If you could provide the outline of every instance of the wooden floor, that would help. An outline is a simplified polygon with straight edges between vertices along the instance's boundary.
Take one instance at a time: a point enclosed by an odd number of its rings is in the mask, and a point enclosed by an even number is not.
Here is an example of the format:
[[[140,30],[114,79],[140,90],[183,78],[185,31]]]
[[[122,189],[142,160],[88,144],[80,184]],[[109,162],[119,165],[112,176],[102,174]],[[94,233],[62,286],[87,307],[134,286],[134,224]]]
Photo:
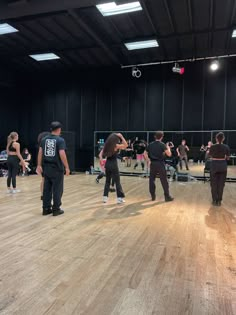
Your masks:
[[[222,208],[211,208],[209,184],[200,183],[171,183],[171,192],[175,199],[173,203],[164,203],[159,183],[157,187],[160,196],[156,202],[151,202],[148,193],[148,179],[142,178],[122,177],[123,188],[126,193],[126,206],[116,206],[114,193],[110,195],[108,205],[101,203],[102,197],[103,183],[96,185],[94,176],[80,174],[66,178],[63,205],[65,215],[57,217],[42,217],[39,189],[40,178],[36,176],[17,178],[18,186],[23,191],[16,195],[6,195],[6,178],[0,178],[0,314],[40,315],[45,314],[73,315],[77,314],[96,315],[116,314],[132,315],[193,314],[197,315],[208,314],[236,314],[236,184],[227,182]]]

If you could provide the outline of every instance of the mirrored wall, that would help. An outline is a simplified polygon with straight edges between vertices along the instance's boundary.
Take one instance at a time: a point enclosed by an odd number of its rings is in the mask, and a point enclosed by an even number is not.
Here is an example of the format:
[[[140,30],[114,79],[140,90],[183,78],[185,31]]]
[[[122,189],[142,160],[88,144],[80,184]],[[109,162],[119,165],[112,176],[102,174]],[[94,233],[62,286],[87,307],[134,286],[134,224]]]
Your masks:
[[[211,131],[188,131],[184,132],[170,131],[165,131],[163,142],[167,143],[168,142],[173,144],[172,150],[173,156],[175,156],[178,171],[189,174],[195,177],[200,178],[204,176],[205,163],[207,159],[207,153],[211,144],[215,142],[215,136],[218,132],[216,129]],[[121,131],[125,138],[129,144],[129,147],[125,150],[120,151],[118,157],[119,168],[121,173],[132,175],[145,175],[148,171],[148,167],[146,162],[143,158],[143,153],[147,145],[154,140],[155,131],[146,132],[142,131],[133,132]],[[224,131],[225,137],[225,143],[230,146],[231,152],[230,160],[228,162],[228,178],[236,179],[236,131],[232,130],[230,131]],[[94,134],[94,167],[96,171],[100,171],[99,153],[102,149],[107,138],[111,132],[104,132],[96,131]],[[189,170],[186,170],[185,163],[184,163],[181,171],[176,150],[183,139],[186,140],[186,143],[189,148],[188,157],[188,166]]]

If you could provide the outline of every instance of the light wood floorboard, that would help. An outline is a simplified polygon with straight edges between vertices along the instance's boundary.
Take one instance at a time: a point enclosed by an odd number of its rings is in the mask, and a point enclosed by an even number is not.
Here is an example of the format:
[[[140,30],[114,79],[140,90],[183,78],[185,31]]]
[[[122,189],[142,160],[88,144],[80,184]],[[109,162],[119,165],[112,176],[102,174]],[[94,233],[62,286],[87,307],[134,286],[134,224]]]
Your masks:
[[[165,204],[159,181],[157,179],[157,201],[151,203],[148,191],[148,178],[121,177],[121,181],[126,195],[126,205],[117,205],[114,192],[110,194],[108,204],[102,204],[102,198],[104,178],[98,186],[95,182],[95,176],[80,174],[66,178],[63,199],[64,215],[58,217],[42,216],[39,188],[40,178],[36,176],[17,178],[17,183],[22,192],[15,195],[6,195],[6,178],[0,178],[0,314],[16,315],[111,315],[174,315],[178,314],[201,315],[209,314],[236,315],[236,183],[226,183],[223,205],[219,208],[211,206],[210,188],[208,183],[199,182],[187,183],[174,182],[170,184],[171,193],[175,198],[175,202]]]

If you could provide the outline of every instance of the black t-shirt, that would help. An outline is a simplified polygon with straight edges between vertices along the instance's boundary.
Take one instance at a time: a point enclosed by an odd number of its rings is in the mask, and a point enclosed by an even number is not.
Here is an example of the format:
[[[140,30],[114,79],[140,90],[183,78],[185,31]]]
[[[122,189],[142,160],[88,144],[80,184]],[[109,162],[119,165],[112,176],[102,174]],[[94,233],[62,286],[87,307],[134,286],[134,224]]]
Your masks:
[[[136,152],[136,154],[143,154],[146,148],[146,143],[142,140],[138,140],[134,142],[133,147]]]
[[[228,145],[222,144],[215,144],[211,146],[209,152],[209,156],[213,158],[224,159],[226,155],[227,156],[230,156],[230,149]]]
[[[182,145],[182,144],[178,146],[179,153],[181,156],[185,156],[187,153],[186,145]]]
[[[50,134],[42,139],[40,146],[42,148],[43,152],[43,160],[42,164],[44,165],[49,164],[53,165],[58,168],[58,169],[63,171],[64,169],[59,153],[60,150],[65,150],[66,148],[65,141],[62,137]]]
[[[164,161],[164,153],[167,149],[166,145],[163,142],[159,141],[155,141],[151,143],[150,143],[147,148],[148,156],[149,157],[151,161]]]

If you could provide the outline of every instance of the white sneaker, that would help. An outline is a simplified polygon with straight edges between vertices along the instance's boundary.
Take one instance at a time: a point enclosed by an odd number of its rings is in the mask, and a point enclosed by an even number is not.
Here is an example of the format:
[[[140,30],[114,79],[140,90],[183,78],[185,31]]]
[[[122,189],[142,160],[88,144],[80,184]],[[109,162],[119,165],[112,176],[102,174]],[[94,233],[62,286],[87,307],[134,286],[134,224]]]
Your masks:
[[[7,192],[7,194],[11,194],[12,193],[12,189],[8,189]]]
[[[13,189],[12,192],[13,194],[21,192],[21,190],[17,189]]]
[[[103,196],[103,202],[106,203],[107,203],[108,199],[108,197],[107,196]]]
[[[125,203],[125,199],[124,199],[120,197],[118,198],[117,199],[117,204],[120,204]]]
[[[173,182],[173,178],[169,178],[169,182]]]

